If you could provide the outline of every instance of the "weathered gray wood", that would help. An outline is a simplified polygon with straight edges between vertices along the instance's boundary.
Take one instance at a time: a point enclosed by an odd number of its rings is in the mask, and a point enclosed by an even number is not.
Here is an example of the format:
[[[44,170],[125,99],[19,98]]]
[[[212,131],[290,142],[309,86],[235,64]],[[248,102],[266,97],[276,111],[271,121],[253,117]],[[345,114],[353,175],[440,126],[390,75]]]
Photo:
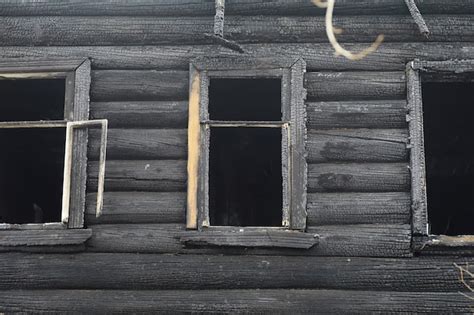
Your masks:
[[[409,193],[401,192],[396,193],[314,193],[308,194],[308,225],[327,225],[350,224],[408,224],[410,219],[411,197]]]
[[[71,58],[67,59],[63,58],[58,58],[57,60],[45,59],[44,58],[39,60],[18,58],[20,57],[16,55],[16,59],[14,63],[10,61],[6,60],[2,57],[0,57],[0,72],[12,73],[47,72],[68,72],[76,70],[76,68],[82,64],[86,58]]]
[[[165,289],[272,289],[295,288],[307,289],[320,288],[346,290],[406,291],[417,292],[455,292],[465,290],[459,280],[459,274],[453,263],[474,265],[474,257],[430,257],[402,259],[385,258],[337,257],[283,256],[266,256],[244,255],[239,257],[224,255],[173,255],[122,253],[91,253],[50,255],[14,253],[3,253],[0,262],[0,286],[2,290],[17,289]]]
[[[406,99],[406,87],[405,76],[403,72],[308,72],[305,76],[305,84],[308,94],[308,100],[320,101],[331,100],[359,100]]]
[[[89,0],[83,0],[79,2],[66,1],[62,2],[48,1],[24,0],[20,2],[7,2],[2,4],[0,15],[34,16],[43,15],[73,15],[96,16],[104,15],[135,16],[183,16],[212,15],[214,11],[214,4],[210,1],[194,0],[182,2],[177,2],[173,0],[143,0],[130,2],[125,0],[116,1],[112,3]],[[287,1],[282,0],[270,1],[261,0],[255,1],[235,0],[226,4],[226,14],[231,15],[324,15],[325,11],[315,6],[310,2],[305,0]],[[335,8],[338,15],[371,15],[408,14],[406,6],[398,0],[386,0],[382,2],[343,0],[337,0]],[[474,14],[474,7],[472,3],[464,0],[451,0],[448,4],[439,0],[416,1],[420,9],[425,14]]]
[[[339,135],[332,133],[327,134],[324,130],[311,130],[308,135],[306,146],[308,151],[308,162],[315,163],[342,161],[365,162],[397,162],[408,161],[408,150],[405,143],[397,141],[381,140],[378,139],[379,129],[369,129],[365,137],[358,136],[356,130],[352,135],[350,129],[344,129],[344,132]],[[406,133],[406,130],[393,129],[394,134],[401,134]],[[379,134],[388,133],[385,130]]]
[[[249,228],[225,228],[211,228],[200,231],[192,231],[185,233],[180,237],[180,241],[186,246],[203,246],[238,247],[263,248],[284,248],[309,249],[318,243],[319,236],[314,234],[288,230],[271,229],[263,230],[259,228],[255,229]]]
[[[40,229],[36,230],[0,230],[0,246],[45,246],[68,245],[80,244],[85,242],[92,234],[92,230],[88,229]]]
[[[92,76],[91,99],[94,101],[145,101],[186,100],[188,88],[188,71],[157,71],[153,70],[139,71],[130,70],[126,71],[112,70],[104,70],[102,71],[94,71]]]
[[[182,44],[208,44],[213,42],[204,35],[212,32],[213,22],[212,16],[194,17],[162,17],[158,19],[154,17],[82,17],[78,16],[58,17],[44,16],[46,17],[0,17],[0,28],[10,30],[0,34],[0,46],[37,46],[60,45],[70,46],[83,45],[133,45]],[[226,16],[226,39],[243,43],[270,42],[327,42],[323,17],[317,16],[292,17],[288,16]],[[338,36],[341,42],[370,42],[379,34],[385,34],[385,42],[404,42],[425,40],[414,23],[411,16],[342,16],[336,15],[333,22],[346,31]],[[424,15],[425,19],[432,32],[429,40],[453,42],[472,41],[474,37],[474,15]]]
[[[402,100],[397,100],[391,101],[387,100],[385,101],[356,101],[334,102],[311,102],[307,104],[308,124],[310,128],[380,128],[407,128],[406,116],[407,112],[406,105],[406,101]]]
[[[364,164],[309,164],[308,175],[309,180],[308,191],[313,192],[329,192],[333,191],[348,192],[381,192],[408,191],[410,187],[410,176],[408,168],[408,163],[368,163]]]
[[[141,128],[153,127],[166,128],[186,128],[188,114],[187,109],[188,101],[162,102],[158,101],[154,102],[139,101],[137,102],[93,102],[90,104],[91,110],[90,114],[92,119],[108,119],[110,128],[136,127]]]
[[[145,192],[108,192],[104,194],[104,206],[102,214],[98,219],[95,215],[96,208],[96,193],[90,193],[87,195],[86,210],[86,222],[90,224],[93,223],[177,223],[184,222],[185,218],[186,198],[186,194],[178,192],[169,193]]]
[[[425,72],[433,72],[442,73],[446,72],[455,74],[457,75],[463,73],[470,73],[474,72],[474,60],[470,59],[471,60],[459,60],[437,61],[415,60],[409,64],[413,70],[417,70]]]
[[[71,58],[81,58],[90,57],[94,69],[125,69],[136,70],[140,69],[189,70],[189,60],[202,56],[236,56],[235,52],[221,46],[209,45],[180,45],[178,46],[108,46],[104,47],[96,46],[82,46],[70,47],[66,46],[40,47],[1,47],[0,61],[10,65],[17,62],[18,58],[34,60],[43,59],[56,61]],[[268,56],[268,52],[272,51],[275,56],[284,56],[288,58],[303,58],[307,65],[307,69],[320,71],[324,70],[337,71],[356,70],[403,71],[407,62],[416,58],[427,60],[470,59],[474,53],[474,45],[468,42],[460,43],[411,43],[391,43],[385,42],[373,53],[358,61],[353,61],[343,57],[334,57],[334,50],[327,42],[321,43],[299,44],[295,43],[283,44],[248,44],[242,45],[249,54],[258,57]],[[371,43],[362,43],[360,44],[344,44],[344,47],[352,51],[359,51],[367,47]]]
[[[187,131],[182,129],[110,129],[108,132],[107,149],[107,157],[110,159],[185,159],[187,155]],[[89,153],[89,157],[95,160],[99,158],[100,140],[101,135],[100,130],[90,130]]]
[[[404,129],[375,129],[358,128],[356,129],[335,129],[313,130],[313,132],[317,132],[328,136],[332,136],[336,139],[339,137],[344,137],[358,139],[365,139],[398,143],[402,143],[407,144],[408,140],[408,131]]]
[[[84,225],[84,217],[87,174],[87,159],[88,133],[87,129],[75,129],[73,132],[74,143],[72,151],[72,158],[71,179],[70,204],[68,226],[70,228],[82,228]],[[89,117],[89,99],[91,80],[91,67],[90,60],[86,59],[76,70],[74,76],[74,102],[72,114],[73,121],[87,120]]]
[[[293,255],[342,256],[404,257],[411,256],[410,244],[411,238],[409,225],[367,225],[321,226],[308,228],[306,232],[320,235],[319,244],[308,250],[261,249],[214,248],[209,247],[195,248],[184,248],[178,239],[187,233],[184,224],[106,224],[89,226],[93,229],[93,235],[88,243],[88,250],[98,252],[133,252],[156,253],[189,253],[238,254]]]
[[[105,185],[105,191],[128,191],[132,190],[155,191],[184,191],[187,178],[186,169],[186,160],[145,160],[133,161],[127,160],[123,161],[113,160],[107,161]],[[93,161],[89,163],[88,176],[89,180],[88,185],[88,190],[97,190],[97,184],[98,162]]]
[[[205,290],[193,292],[168,290],[164,291],[133,291],[129,290],[111,291],[96,291],[82,290],[0,291],[0,312],[40,312],[95,313],[278,313],[312,313],[317,312],[323,314],[338,314],[355,313],[359,314],[386,313],[469,313],[472,309],[472,304],[470,300],[458,293],[432,293],[352,291],[302,290],[283,290]]]

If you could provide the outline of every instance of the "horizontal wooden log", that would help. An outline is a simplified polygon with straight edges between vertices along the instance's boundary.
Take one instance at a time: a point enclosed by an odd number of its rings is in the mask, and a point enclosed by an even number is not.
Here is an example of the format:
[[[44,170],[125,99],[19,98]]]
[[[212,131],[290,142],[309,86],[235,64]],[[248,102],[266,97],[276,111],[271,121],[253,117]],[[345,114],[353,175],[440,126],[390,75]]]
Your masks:
[[[3,3],[0,9],[0,15],[5,16],[11,15],[15,16],[67,15],[96,16],[104,15],[109,16],[190,16],[213,15],[215,11],[213,3],[200,0],[195,0],[183,2],[178,2],[171,0],[143,0],[130,2],[125,0],[117,1],[113,3],[85,0],[78,2],[68,2],[24,0],[20,3],[14,2]],[[286,1],[282,0],[272,1],[252,1],[240,0],[227,3],[225,10],[227,15],[323,15],[325,11],[304,0]],[[404,3],[397,0],[386,0],[382,2],[343,0],[339,0],[335,5],[335,9],[338,15],[370,15],[409,14]],[[464,0],[452,0],[447,4],[439,0],[426,0],[417,2],[419,9],[425,14],[474,14],[474,5]]]
[[[39,229],[37,230],[0,230],[0,246],[4,247],[9,246],[44,246],[67,245],[83,244],[92,234],[91,229]]]
[[[187,178],[186,167],[188,161],[182,160],[153,160],[127,161],[109,160],[106,164],[106,170],[105,189],[109,191],[129,191],[133,190],[152,191],[184,191]],[[92,191],[97,191],[98,162],[93,161],[89,162],[88,173],[88,189]]]
[[[307,97],[309,101],[342,100],[379,100],[406,99],[406,80],[403,72],[309,72],[305,74],[305,81],[304,85],[307,90]]]
[[[101,70],[92,72],[91,97],[93,101],[147,101],[186,100],[188,96],[188,71],[123,70]],[[308,72],[305,76],[305,87],[308,92],[308,100],[339,100],[406,99],[406,85],[404,72],[365,72]]]
[[[310,164],[308,168],[308,192],[338,191],[345,192],[408,191],[410,183],[407,163],[364,163],[336,164],[325,163],[321,164]],[[185,191],[185,185],[187,178],[187,160],[108,160],[106,168],[105,190],[110,191],[129,191],[133,190],[154,191]],[[97,189],[98,162],[90,160],[88,171],[88,189],[92,192]]]
[[[203,34],[212,32],[213,24],[213,16],[191,17],[163,17],[158,19],[154,17],[90,17],[72,16],[64,17],[47,16],[43,17],[0,17],[0,28],[9,31],[0,33],[0,46],[38,46],[61,45],[67,46],[92,45],[152,45],[180,43],[185,44],[209,44],[213,42]],[[302,17],[280,16],[225,16],[225,38],[244,43],[273,42],[326,42],[324,16],[306,16]],[[419,31],[411,16],[407,15],[399,16],[388,15],[384,16],[342,16],[336,15],[333,23],[346,31],[337,37],[342,42],[370,42],[379,34],[384,34],[386,42],[426,41]],[[453,42],[472,41],[474,37],[474,15],[423,15],[431,31],[429,41],[438,42],[442,41]]]
[[[110,159],[185,159],[187,156],[187,131],[182,129],[110,129],[108,133],[107,148],[107,157]],[[93,159],[98,159],[100,148],[100,140],[101,134],[99,130],[91,130],[89,140],[89,156]]]
[[[313,163],[342,161],[365,162],[395,162],[408,161],[408,151],[406,143],[395,141],[390,141],[378,139],[379,129],[369,129],[366,137],[361,137],[355,130],[353,134],[350,129],[345,129],[338,134],[333,133],[326,133],[325,130],[313,130],[308,133],[306,145],[308,153],[308,162]],[[406,132],[406,130],[393,129],[393,133],[400,135]],[[387,130],[383,130],[380,134],[388,134]]]
[[[92,119],[108,119],[110,128],[136,127],[141,128],[157,127],[162,128],[187,128],[188,101],[174,102],[149,102],[143,101],[141,102],[92,102],[90,105],[90,115]]]
[[[337,102],[329,102],[307,103],[308,125],[315,128],[403,128],[407,128],[406,116],[407,112],[406,105],[406,101],[402,100],[396,100],[392,101],[369,101]]]
[[[0,47],[0,62],[13,64],[18,62],[18,59],[36,59],[59,60],[90,57],[93,69],[123,69],[136,70],[140,69],[189,70],[189,61],[194,58],[204,56],[235,56],[239,54],[221,46],[209,45],[180,45],[176,46],[82,46],[70,47],[66,46],[38,47],[23,47],[19,46],[5,47]],[[341,56],[334,56],[334,49],[327,43],[295,44],[243,44],[242,46],[250,56],[261,57],[268,57],[269,50],[276,56],[283,56],[287,58],[295,58],[300,57],[304,59],[308,70],[319,71],[325,70],[338,71],[356,70],[405,71],[406,63],[416,58],[427,60],[470,59],[474,53],[474,44],[468,42],[460,43],[392,43],[384,42],[375,52],[358,61],[353,61]],[[352,51],[359,51],[370,45],[370,43],[348,43],[343,46]]]
[[[410,256],[411,230],[410,225],[365,225],[321,226],[307,229],[308,233],[320,235],[319,244],[308,250],[286,249],[219,248],[207,247],[198,248],[192,247],[183,247],[179,239],[187,233],[184,224],[105,224],[89,226],[93,229],[93,236],[88,242],[88,250],[98,252],[133,252],[156,253],[189,253],[240,254],[291,255],[343,256],[358,256],[395,257]]]
[[[95,223],[175,223],[184,222],[185,218],[186,198],[186,193],[175,192],[171,193],[164,192],[160,193],[154,192],[106,192],[104,195],[104,205],[102,215],[96,219],[96,193],[91,193],[87,194],[86,205],[86,222],[90,224]]]
[[[101,71],[92,71],[91,98],[94,101],[148,101],[183,100],[187,99],[188,91],[188,82],[189,80],[187,71],[157,71],[153,70],[139,71],[130,70],[126,71],[114,70],[105,70]]]
[[[0,286],[1,290],[16,289],[158,289],[187,289],[191,290],[204,289],[282,289],[286,288],[305,289],[371,290],[378,291],[445,292],[456,292],[464,290],[455,263],[463,266],[467,263],[474,266],[474,257],[430,257],[401,259],[385,258],[289,256],[264,256],[244,255],[239,257],[222,255],[173,255],[122,253],[40,254],[3,253],[0,262]]]
[[[313,313],[316,309],[319,313],[330,314],[356,313],[358,314],[379,313],[469,313],[472,309],[472,304],[470,300],[458,293],[431,293],[351,291],[301,290],[205,290],[193,292],[168,290],[164,291],[133,291],[129,290],[113,291],[96,291],[82,290],[0,291],[0,312],[28,312],[93,313],[273,313]]]
[[[409,193],[399,192],[401,193],[312,193],[308,194],[308,203],[307,207],[308,213],[307,219],[308,225],[367,224],[369,223],[374,224],[405,224],[409,223],[411,206],[411,197]]]
[[[369,163],[365,164],[310,164],[308,167],[308,192],[329,192],[333,191],[350,192],[383,192],[408,191],[410,187],[410,176],[407,163]]]

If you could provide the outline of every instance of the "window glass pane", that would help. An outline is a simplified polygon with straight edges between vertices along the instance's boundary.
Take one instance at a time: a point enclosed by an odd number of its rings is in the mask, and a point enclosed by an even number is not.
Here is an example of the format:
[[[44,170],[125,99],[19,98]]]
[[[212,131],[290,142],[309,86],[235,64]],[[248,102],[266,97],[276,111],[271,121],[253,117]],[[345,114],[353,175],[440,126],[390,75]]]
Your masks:
[[[474,83],[422,83],[424,119],[425,152],[427,180],[428,216],[431,232],[433,234],[455,235],[474,234],[474,118]]]
[[[18,80],[8,79],[6,80],[0,80],[0,121],[17,121],[40,120],[60,120],[64,119],[65,80],[61,79],[24,79]]]
[[[209,89],[209,114],[211,120],[232,120],[236,121],[241,120],[266,121],[281,121],[282,117],[281,108],[281,79],[211,79]]]
[[[209,197],[210,207],[209,212],[211,225],[248,226],[282,226],[282,175],[281,152],[281,128],[211,128],[209,170]]]
[[[0,129],[0,145],[2,149],[0,156],[0,223],[13,223],[17,224],[28,223],[61,222],[61,210],[65,141],[65,128],[59,128],[46,129],[40,128],[36,129]]]

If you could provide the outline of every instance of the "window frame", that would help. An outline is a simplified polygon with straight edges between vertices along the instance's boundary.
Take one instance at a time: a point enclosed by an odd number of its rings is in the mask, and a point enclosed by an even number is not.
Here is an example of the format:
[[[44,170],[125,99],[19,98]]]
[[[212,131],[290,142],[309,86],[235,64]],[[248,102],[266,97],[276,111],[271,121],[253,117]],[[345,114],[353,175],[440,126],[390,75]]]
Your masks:
[[[424,141],[423,107],[422,92],[422,81],[453,82],[466,80],[466,74],[471,76],[474,72],[474,60],[427,61],[415,59],[407,64],[406,70],[407,78],[407,95],[409,134],[410,162],[411,177],[412,225],[413,247],[415,251],[419,251],[433,247],[448,247],[452,248],[461,247],[474,247],[474,235],[467,235],[451,236],[430,234],[429,227],[426,182],[425,150]]]
[[[306,91],[303,86],[303,80],[306,67],[304,60],[299,59],[220,58],[200,58],[193,60],[190,65],[188,140],[188,178],[186,228],[192,230],[214,230],[220,233],[226,230],[254,231],[258,230],[295,230],[304,231],[306,227],[306,201],[307,169],[305,145],[306,133],[306,110],[305,105]],[[211,126],[216,127],[226,127],[230,126],[245,127],[259,127],[282,128],[283,219],[281,227],[248,227],[222,226],[210,226],[209,215],[209,144]],[[211,78],[281,78],[282,120],[263,124],[259,122],[243,121],[209,121],[208,106],[208,89]]]
[[[104,135],[106,138],[107,121],[89,121],[89,98],[91,78],[91,64],[89,59],[70,59],[66,60],[16,60],[0,63],[0,79],[47,79],[58,78],[65,79],[64,120],[36,121],[22,121],[0,122],[0,128],[63,128],[66,135],[64,175],[63,192],[63,206],[61,210],[61,222],[16,224],[0,223],[0,246],[63,245],[72,245],[84,243],[92,234],[92,230],[84,228],[84,214],[86,199],[88,132],[86,128],[98,124],[102,127],[102,131],[101,158],[105,161],[105,146]],[[97,209],[103,205],[101,199]],[[71,186],[66,191],[66,185]]]

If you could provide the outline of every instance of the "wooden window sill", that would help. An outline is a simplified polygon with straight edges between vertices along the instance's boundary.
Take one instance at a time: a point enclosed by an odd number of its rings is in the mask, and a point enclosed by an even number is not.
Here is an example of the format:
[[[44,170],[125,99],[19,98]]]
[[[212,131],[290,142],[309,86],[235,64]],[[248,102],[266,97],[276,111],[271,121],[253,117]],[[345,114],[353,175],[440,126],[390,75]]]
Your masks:
[[[181,243],[187,246],[212,246],[235,247],[279,248],[310,249],[319,242],[319,236],[315,234],[307,233],[279,228],[249,228],[227,227],[212,227],[199,231],[187,231],[180,239]]]
[[[0,230],[0,246],[10,247],[11,246],[45,246],[68,245],[75,245],[82,244],[92,236],[92,229],[69,229],[59,228],[57,229],[8,229]]]
[[[454,250],[462,250],[470,248],[474,249],[474,235],[447,236],[445,235],[431,235],[427,236],[413,236],[413,251],[421,252],[439,249]]]

